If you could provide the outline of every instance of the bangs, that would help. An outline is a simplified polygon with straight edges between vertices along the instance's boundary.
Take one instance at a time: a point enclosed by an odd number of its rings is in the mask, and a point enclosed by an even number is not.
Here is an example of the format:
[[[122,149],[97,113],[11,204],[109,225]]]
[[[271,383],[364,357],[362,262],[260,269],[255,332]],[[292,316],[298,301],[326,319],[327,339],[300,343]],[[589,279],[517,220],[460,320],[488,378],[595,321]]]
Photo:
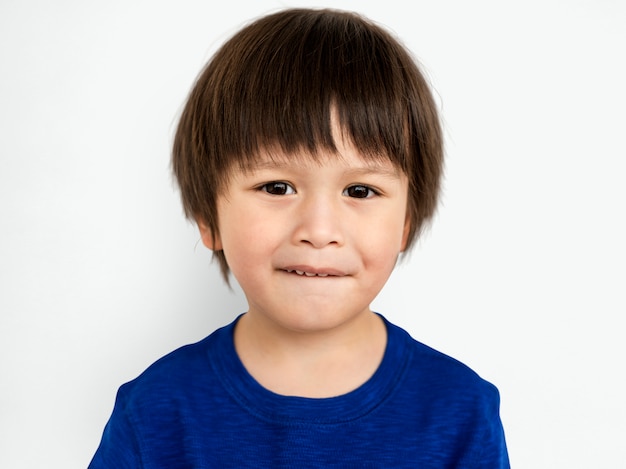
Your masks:
[[[197,115],[198,135],[204,134],[204,141],[222,171],[235,163],[244,168],[252,164],[260,152],[272,148],[284,154],[304,153],[315,158],[322,152],[336,152],[332,121],[336,118],[343,133],[365,157],[388,158],[406,172],[410,153],[408,131],[411,126],[411,104],[407,97],[419,94],[408,88],[415,84],[411,77],[419,73],[412,59],[387,33],[353,14],[329,14],[328,10],[317,12],[294,10],[287,14],[271,15],[250,25],[223,46],[205,70],[196,89],[202,90],[203,114]]]

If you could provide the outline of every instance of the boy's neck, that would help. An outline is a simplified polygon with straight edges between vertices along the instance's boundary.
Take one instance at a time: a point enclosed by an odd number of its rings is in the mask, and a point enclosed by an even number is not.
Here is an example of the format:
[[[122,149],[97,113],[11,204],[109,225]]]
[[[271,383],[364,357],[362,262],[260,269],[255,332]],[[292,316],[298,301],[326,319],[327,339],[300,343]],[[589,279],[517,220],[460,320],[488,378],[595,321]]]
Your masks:
[[[382,360],[386,346],[387,336],[385,324],[379,316],[370,312],[365,312],[345,327],[330,331],[313,333],[300,333],[283,330],[265,321],[258,315],[248,313],[241,317],[236,326],[234,336],[236,350],[247,371],[265,388],[277,394],[314,398],[334,397],[350,392],[365,383],[375,372]]]

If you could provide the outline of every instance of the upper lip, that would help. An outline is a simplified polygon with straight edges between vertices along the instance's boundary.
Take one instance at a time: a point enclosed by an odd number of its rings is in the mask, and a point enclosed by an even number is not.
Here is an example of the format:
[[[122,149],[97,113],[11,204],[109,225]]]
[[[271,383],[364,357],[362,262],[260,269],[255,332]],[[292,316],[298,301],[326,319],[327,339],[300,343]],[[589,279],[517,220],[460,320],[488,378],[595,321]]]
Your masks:
[[[295,272],[301,275],[305,275],[307,274],[311,276],[315,275],[320,276],[344,276],[348,275],[345,272],[335,268],[325,267],[316,267],[305,265],[290,265],[282,268],[282,270],[289,272]]]

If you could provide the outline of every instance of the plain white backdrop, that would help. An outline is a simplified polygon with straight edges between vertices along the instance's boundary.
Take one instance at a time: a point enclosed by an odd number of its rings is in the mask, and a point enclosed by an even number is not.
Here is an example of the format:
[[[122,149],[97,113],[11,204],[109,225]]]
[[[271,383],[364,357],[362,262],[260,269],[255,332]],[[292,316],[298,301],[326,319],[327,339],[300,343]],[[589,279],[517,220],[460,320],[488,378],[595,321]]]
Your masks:
[[[501,389],[503,417],[513,468],[626,468],[626,348],[622,318],[626,312],[626,183],[626,61],[626,5],[618,0],[528,0],[524,2],[441,0],[395,1],[153,1],[3,0],[0,7],[0,468],[86,468],[113,406],[116,389],[159,357],[181,345],[201,339],[246,309],[241,292],[227,290],[193,226],[185,221],[169,171],[169,152],[176,119],[194,78],[215,49],[248,20],[286,6],[326,6],[359,11],[394,31],[419,58],[435,89],[446,127],[447,171],[441,207],[431,230],[399,267],[373,306],[420,340],[465,362]]]

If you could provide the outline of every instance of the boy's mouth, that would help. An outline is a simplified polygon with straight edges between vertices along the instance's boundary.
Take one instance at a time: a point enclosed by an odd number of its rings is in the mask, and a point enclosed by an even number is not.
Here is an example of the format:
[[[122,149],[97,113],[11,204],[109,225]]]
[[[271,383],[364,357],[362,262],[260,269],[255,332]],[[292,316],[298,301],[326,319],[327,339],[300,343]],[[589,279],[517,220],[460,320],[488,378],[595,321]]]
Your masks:
[[[329,268],[315,268],[308,266],[290,266],[283,269],[282,270],[288,273],[295,274],[299,276],[312,277],[338,277],[345,276],[345,273],[335,269]]]
[[[322,277],[326,277],[330,275],[326,273],[317,273],[307,272],[299,270],[288,270],[290,269],[286,270],[288,273],[295,273],[300,276],[315,277],[313,276]]]

